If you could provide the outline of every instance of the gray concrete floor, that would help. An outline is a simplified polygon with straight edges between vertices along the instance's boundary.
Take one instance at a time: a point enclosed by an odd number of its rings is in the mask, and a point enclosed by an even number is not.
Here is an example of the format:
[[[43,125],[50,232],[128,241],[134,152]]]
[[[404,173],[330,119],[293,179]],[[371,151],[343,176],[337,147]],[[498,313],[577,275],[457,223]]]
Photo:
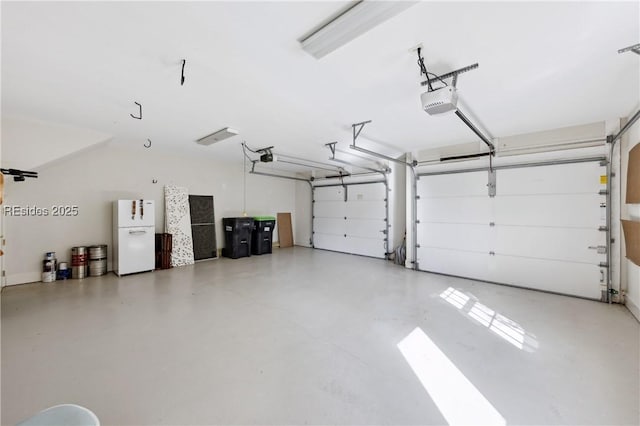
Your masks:
[[[639,325],[624,307],[406,270],[385,261],[303,248],[275,250],[274,254],[235,260],[221,259],[175,269],[118,278],[112,274],[86,280],[9,287],[2,292],[1,380],[2,424],[12,424],[51,405],[74,402],[92,409],[105,425],[185,424],[447,424],[453,412],[475,415],[465,396],[469,383],[508,424],[640,424]],[[426,363],[423,373],[406,356],[408,336],[415,336],[414,347],[429,339],[434,346],[413,357]],[[437,365],[442,378],[427,370]]]

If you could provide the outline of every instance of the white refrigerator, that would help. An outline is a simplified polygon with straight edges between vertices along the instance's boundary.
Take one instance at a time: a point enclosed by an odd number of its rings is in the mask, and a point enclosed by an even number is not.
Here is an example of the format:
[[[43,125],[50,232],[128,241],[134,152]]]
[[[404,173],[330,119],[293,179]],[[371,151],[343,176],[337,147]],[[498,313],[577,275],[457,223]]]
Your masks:
[[[155,268],[155,221],[154,200],[118,200],[113,203],[113,270],[118,276],[139,272],[150,271]]]

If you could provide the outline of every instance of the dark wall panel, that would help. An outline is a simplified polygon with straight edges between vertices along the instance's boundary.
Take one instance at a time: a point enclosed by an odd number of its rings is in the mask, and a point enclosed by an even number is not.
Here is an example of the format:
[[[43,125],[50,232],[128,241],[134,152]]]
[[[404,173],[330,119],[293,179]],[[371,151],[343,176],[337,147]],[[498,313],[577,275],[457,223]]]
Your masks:
[[[189,199],[194,253],[194,259],[199,260],[208,259],[217,257],[217,253],[215,229],[214,203],[213,196],[189,195]]]

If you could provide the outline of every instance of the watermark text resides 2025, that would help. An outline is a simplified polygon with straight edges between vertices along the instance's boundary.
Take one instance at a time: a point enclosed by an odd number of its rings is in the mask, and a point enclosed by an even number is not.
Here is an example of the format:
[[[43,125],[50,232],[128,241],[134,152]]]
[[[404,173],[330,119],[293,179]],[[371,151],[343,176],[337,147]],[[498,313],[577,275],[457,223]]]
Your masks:
[[[61,217],[71,217],[79,215],[79,209],[77,205],[53,205],[49,207],[30,206],[10,205],[6,205],[2,207],[3,216],[20,217],[44,217],[48,216]]]

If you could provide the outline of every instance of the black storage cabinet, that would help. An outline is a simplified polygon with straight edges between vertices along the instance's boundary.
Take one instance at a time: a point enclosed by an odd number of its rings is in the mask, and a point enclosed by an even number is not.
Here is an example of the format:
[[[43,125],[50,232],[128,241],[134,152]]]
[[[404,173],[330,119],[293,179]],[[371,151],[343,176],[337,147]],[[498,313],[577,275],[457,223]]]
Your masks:
[[[274,217],[266,216],[254,217],[254,228],[252,236],[252,254],[259,255],[272,253],[272,237],[276,221]]]
[[[243,257],[247,257],[251,256],[251,236],[254,225],[254,221],[253,218],[241,217],[237,217],[233,218],[223,218],[223,226],[225,238],[225,246],[222,251],[223,256],[235,259]]]

